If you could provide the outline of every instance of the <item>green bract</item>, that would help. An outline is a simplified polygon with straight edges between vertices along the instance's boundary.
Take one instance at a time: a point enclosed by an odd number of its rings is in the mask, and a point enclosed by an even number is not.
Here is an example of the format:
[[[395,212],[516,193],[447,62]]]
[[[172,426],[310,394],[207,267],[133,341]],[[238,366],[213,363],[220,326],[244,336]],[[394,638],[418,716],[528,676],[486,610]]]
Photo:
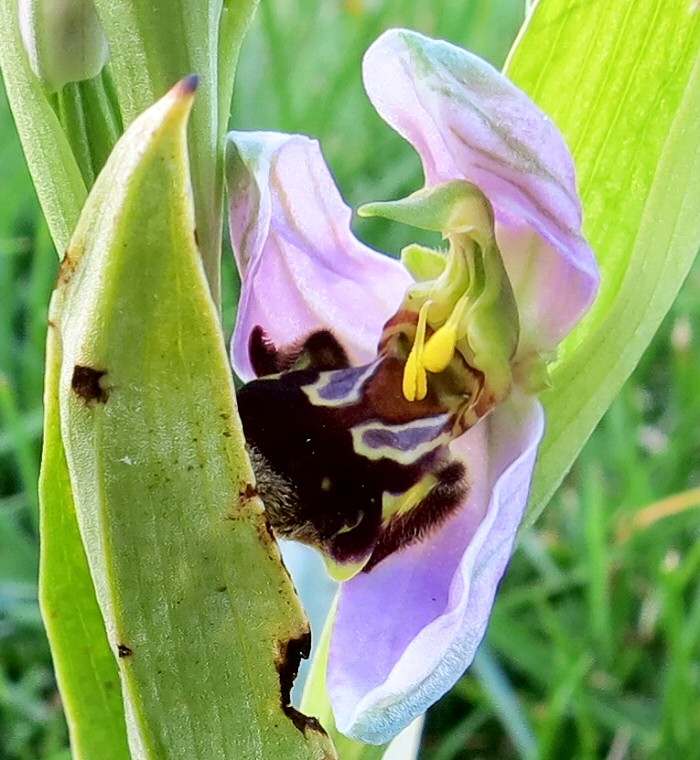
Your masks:
[[[599,259],[602,276],[601,291],[590,313],[560,346],[561,362],[552,368],[552,390],[542,395],[549,423],[540,452],[530,505],[532,520],[541,512],[605,410],[632,371],[674,299],[696,255],[700,238],[700,216],[696,210],[700,191],[700,14],[688,0],[620,0],[572,4],[566,0],[543,0],[537,4],[508,61],[506,73],[552,117],[567,138],[575,158],[584,214],[584,230]]]
[[[82,600],[83,629],[73,624],[69,643],[65,627],[56,651],[69,718],[83,742],[76,750],[85,758],[124,757],[115,700],[105,704],[102,695],[120,691],[113,678],[117,661],[131,758],[332,758],[336,754],[319,725],[289,708],[289,692],[300,657],[308,647],[308,627],[265,522],[237,423],[233,386],[222,335],[196,245],[185,128],[193,97],[194,80],[184,80],[132,124],[116,147],[89,197],[65,256],[51,308],[50,348],[49,429],[44,465],[44,527],[55,543],[75,529],[68,487],[73,491],[77,521],[106,629],[106,641],[89,593]],[[46,556],[43,566],[44,608],[56,635],[63,615],[71,616],[72,595],[51,586],[56,571]],[[108,739],[88,728],[92,709],[97,710],[103,728],[117,743],[111,753],[102,754]],[[61,477],[62,499],[47,497],[62,469],[62,439],[70,482]],[[73,582],[90,591],[85,565],[75,560]],[[97,652],[100,659],[84,661],[85,650]]]

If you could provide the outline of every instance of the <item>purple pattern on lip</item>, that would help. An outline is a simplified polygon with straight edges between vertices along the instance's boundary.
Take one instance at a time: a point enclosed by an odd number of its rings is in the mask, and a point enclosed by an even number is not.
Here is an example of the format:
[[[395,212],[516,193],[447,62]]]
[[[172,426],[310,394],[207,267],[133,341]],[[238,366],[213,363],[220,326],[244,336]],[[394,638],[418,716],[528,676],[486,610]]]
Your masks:
[[[376,449],[389,448],[404,452],[419,448],[432,441],[445,432],[445,428],[449,419],[447,415],[441,415],[427,420],[420,420],[402,425],[393,426],[379,423],[374,427],[364,428],[362,432],[362,442],[368,449]]]
[[[342,402],[351,403],[360,400],[362,388],[376,367],[377,361],[367,366],[355,367],[333,372],[321,373],[318,382],[313,387],[320,399],[331,402]]]

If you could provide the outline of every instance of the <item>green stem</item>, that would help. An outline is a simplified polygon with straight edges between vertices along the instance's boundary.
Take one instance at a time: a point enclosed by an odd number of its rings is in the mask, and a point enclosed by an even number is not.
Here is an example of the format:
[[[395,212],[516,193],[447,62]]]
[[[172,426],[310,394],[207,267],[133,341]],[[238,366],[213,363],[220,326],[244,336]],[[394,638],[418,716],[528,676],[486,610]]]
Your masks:
[[[334,623],[338,597],[334,602],[329,611],[313,660],[302,698],[301,709],[303,713],[317,718],[331,737],[337,749],[339,758],[343,760],[380,760],[387,749],[387,745],[378,746],[374,745],[367,745],[353,740],[341,734],[337,729],[326,686],[326,675],[331,634]]]
[[[93,164],[90,146],[90,140],[86,123],[80,87],[78,83],[68,83],[58,94],[58,117],[64,129],[85,184],[89,188],[94,184],[96,173]]]

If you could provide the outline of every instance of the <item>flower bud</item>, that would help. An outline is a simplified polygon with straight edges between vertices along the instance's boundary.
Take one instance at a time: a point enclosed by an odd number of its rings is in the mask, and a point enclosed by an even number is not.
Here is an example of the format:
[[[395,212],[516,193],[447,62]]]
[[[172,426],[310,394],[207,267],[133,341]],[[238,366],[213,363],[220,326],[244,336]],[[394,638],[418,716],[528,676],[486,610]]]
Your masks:
[[[19,0],[18,8],[20,34],[28,56],[30,67],[48,91],[57,92],[68,83],[86,80],[99,74],[109,57],[107,40],[92,0]]]

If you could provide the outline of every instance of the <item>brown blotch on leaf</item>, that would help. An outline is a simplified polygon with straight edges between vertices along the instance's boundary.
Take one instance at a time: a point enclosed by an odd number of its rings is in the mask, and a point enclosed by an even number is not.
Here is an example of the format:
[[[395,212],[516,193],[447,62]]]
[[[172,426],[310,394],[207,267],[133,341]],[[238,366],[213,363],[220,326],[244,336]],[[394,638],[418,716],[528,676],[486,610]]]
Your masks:
[[[76,259],[67,249],[60,263],[57,283],[57,287],[66,285],[71,279],[76,269]]]
[[[311,648],[311,633],[307,627],[298,637],[294,637],[284,641],[279,642],[275,664],[280,680],[281,696],[283,707],[288,706],[291,702],[291,690],[298,673],[301,660],[308,659]]]
[[[72,390],[84,401],[86,405],[91,405],[95,403],[106,403],[110,394],[103,386],[101,379],[107,374],[107,370],[101,370],[81,365],[75,365],[71,382]]]
[[[263,514],[263,519],[261,522],[262,526],[260,531],[261,541],[263,544],[268,543],[276,544],[276,539],[270,521]],[[265,533],[263,535],[262,530],[264,528]]]
[[[306,735],[307,731],[314,731],[327,736],[327,733],[317,718],[305,715],[295,708],[289,705],[284,711],[285,713],[292,721],[297,729]]]
[[[246,501],[254,499],[258,496],[258,492],[256,486],[252,483],[246,483],[239,491],[239,496],[242,501]]]
[[[280,693],[282,710],[300,732],[306,735],[307,731],[313,731],[327,735],[317,718],[305,715],[291,705],[291,691],[298,672],[301,660],[309,657],[311,646],[311,634],[307,628],[300,636],[279,643],[278,655],[275,662],[280,681]]]
[[[227,519],[234,521],[244,518],[245,520],[247,503],[249,500],[255,498],[257,493],[254,485],[248,483],[239,487],[238,494],[238,499],[235,503],[231,504],[227,515]]]
[[[125,644],[119,644],[117,648],[119,659],[129,657],[133,654],[133,650]]]

